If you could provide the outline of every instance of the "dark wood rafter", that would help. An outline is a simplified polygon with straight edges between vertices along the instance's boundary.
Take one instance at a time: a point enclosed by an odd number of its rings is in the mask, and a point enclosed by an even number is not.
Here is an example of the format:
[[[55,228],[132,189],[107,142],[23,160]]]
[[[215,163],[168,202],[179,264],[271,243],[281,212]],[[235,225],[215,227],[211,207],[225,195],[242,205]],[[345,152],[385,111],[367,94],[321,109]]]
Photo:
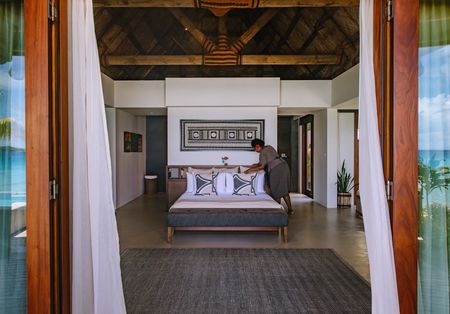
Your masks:
[[[294,17],[292,18],[290,23],[284,36],[280,36],[282,39],[282,43],[290,48],[291,48],[289,44],[288,45],[288,40],[292,33],[294,29],[297,25],[301,16],[302,10],[300,7],[298,10],[297,8]],[[278,46],[274,49],[278,51],[281,47],[282,46]],[[294,51],[291,52],[295,53]]]
[[[332,14],[329,19],[335,26],[338,31],[343,34],[345,38],[347,43],[351,45],[354,50],[356,47],[354,43],[354,39],[353,41],[348,35],[342,28],[340,25],[333,16]]]
[[[329,19],[332,14],[328,10],[324,9],[324,11],[321,16],[316,22],[313,27],[313,29],[309,36],[306,38],[302,45],[297,51],[297,53],[303,53],[307,47],[308,48],[311,45],[312,41],[316,38],[320,30],[324,28],[325,27],[324,25],[325,21]]]
[[[167,8],[171,7],[190,8],[197,8],[196,1],[192,0],[94,0],[93,3],[94,7],[124,7],[145,8],[158,7]],[[359,0],[259,0],[258,8],[270,8],[307,7],[330,6],[335,6],[339,7],[346,6],[359,6]],[[235,8],[241,8],[236,6]]]
[[[162,79],[175,76],[198,77],[228,77],[241,76],[245,77],[278,76],[282,79],[332,79],[357,63],[359,58],[359,36],[357,21],[357,10],[352,7],[317,7],[311,8],[301,7],[286,9],[267,9],[231,10],[222,22],[208,10],[201,10],[176,8],[123,9],[119,10],[106,7],[100,7],[95,9],[99,51],[102,71],[113,79]],[[145,65],[129,64],[120,66],[116,65],[117,58],[132,56],[156,60],[155,64]],[[210,52],[213,56],[213,64],[200,65],[198,57],[208,53],[208,49],[202,48],[204,42],[210,42]],[[221,62],[216,63],[217,57],[220,61],[223,57],[235,59],[228,64],[229,69],[225,69]],[[180,57],[196,56],[194,63],[188,63]],[[232,45],[240,39],[244,39],[245,46],[234,45],[235,50],[231,51]],[[333,56],[331,64],[323,64],[323,56]],[[219,38],[219,33],[227,34]],[[220,22],[222,31],[218,32]],[[264,65],[259,61],[269,62]],[[136,19],[135,26],[131,23]],[[120,64],[126,64],[123,59]],[[214,64],[215,69],[209,69]],[[316,64],[310,60],[317,60]]]
[[[111,65],[204,65],[203,55],[125,55],[123,56],[107,56],[105,59],[106,64]],[[339,56],[333,55],[241,55],[241,65],[285,65],[326,64],[337,64],[339,60]]]
[[[157,40],[156,41],[155,45],[150,48],[146,53],[147,54],[152,54],[156,52],[155,50],[156,50],[162,42],[164,45],[164,41],[168,36],[169,38],[169,34],[173,32],[173,31],[176,27],[175,23],[171,23],[166,26],[166,27],[162,32],[158,32],[152,33],[153,37]],[[149,79],[150,74],[154,71],[156,66],[152,65],[145,68],[143,74],[140,76],[145,79]],[[146,25],[148,29],[151,29],[150,25]],[[145,23],[148,24],[148,18]],[[166,49],[161,50],[166,52]]]
[[[159,35],[155,34],[154,36],[157,38],[157,42],[164,45],[164,40],[169,37],[168,35],[171,31],[171,30],[175,28],[175,26],[173,23],[171,26],[167,27],[166,31],[163,33]],[[149,65],[145,70],[143,74],[144,79],[148,79],[148,77],[155,68],[155,66],[153,65]],[[153,53],[153,49],[154,51],[153,47],[151,50],[146,53]],[[166,48],[163,50],[165,51],[168,49]],[[157,45],[153,46],[156,47],[156,46]]]
[[[232,49],[238,54],[254,37],[258,32],[260,32],[263,27],[277,14],[278,10],[274,9],[271,9],[264,12],[248,29],[245,33],[241,35],[239,39],[233,44]]]
[[[214,49],[215,45],[212,41],[208,39],[208,37],[201,32],[192,22],[180,9],[173,8],[169,10],[173,15],[180,23],[185,29],[187,31],[199,42],[207,53],[211,52]]]

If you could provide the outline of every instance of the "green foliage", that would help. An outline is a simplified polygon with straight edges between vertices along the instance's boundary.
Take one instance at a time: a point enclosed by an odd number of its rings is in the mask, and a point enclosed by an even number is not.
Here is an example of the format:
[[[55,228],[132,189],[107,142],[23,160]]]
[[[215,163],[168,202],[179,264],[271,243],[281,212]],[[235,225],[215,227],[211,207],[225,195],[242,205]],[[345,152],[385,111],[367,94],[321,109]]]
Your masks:
[[[345,159],[342,164],[341,168],[337,173],[337,192],[340,193],[348,193],[353,189],[354,185],[354,180],[353,176],[349,173],[347,171],[345,167]]]
[[[0,139],[4,139],[10,137],[11,133],[11,125],[12,119],[10,118],[0,118]]]
[[[441,192],[448,189],[450,184],[450,166],[439,166],[440,162],[433,158],[427,163],[419,159],[418,166],[418,190],[421,203],[423,199],[425,200],[427,209],[429,206],[429,196],[434,190],[439,189]]]

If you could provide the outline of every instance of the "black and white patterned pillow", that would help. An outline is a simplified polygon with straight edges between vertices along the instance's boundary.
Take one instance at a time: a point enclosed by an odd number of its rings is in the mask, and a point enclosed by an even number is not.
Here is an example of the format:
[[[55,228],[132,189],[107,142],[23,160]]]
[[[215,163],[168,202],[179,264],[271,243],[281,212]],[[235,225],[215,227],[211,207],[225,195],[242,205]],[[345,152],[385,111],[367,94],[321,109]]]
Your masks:
[[[233,174],[233,195],[256,195],[256,183],[255,178],[256,180],[257,174],[256,173],[252,174],[244,174],[240,173],[242,174]]]
[[[215,186],[217,174],[195,174],[194,180],[195,186],[195,195],[208,195],[215,194],[217,195],[216,187]]]

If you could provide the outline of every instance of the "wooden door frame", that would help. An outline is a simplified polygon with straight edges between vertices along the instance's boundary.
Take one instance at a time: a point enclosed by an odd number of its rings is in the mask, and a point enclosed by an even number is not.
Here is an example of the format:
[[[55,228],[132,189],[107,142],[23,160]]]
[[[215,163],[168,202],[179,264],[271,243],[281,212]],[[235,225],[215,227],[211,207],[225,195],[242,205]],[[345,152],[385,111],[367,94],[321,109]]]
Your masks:
[[[386,7],[386,1],[380,0],[374,0],[374,61],[380,136],[383,155],[385,179],[393,182],[393,200],[389,201],[391,216],[392,231],[398,294],[401,313],[417,313],[417,302],[418,216],[418,193],[417,188],[418,154],[418,38],[419,0],[394,0],[394,16],[392,21],[388,21],[384,14]]]
[[[302,164],[302,188],[300,192],[308,197],[313,198],[314,196],[314,115],[310,114],[305,116],[304,116],[299,119],[299,125],[305,125],[302,127],[302,131],[300,135],[298,135],[302,137],[302,153],[301,151],[302,157],[301,156]],[[307,123],[311,123],[311,192],[309,193],[306,189],[306,149],[307,151],[306,142],[307,144],[306,137],[306,127]]]
[[[392,166],[393,195],[392,212],[393,239],[397,281],[401,313],[417,313],[417,293],[418,229],[418,104],[418,50],[419,0],[395,0],[394,4],[395,20],[393,26],[393,85],[392,148],[393,159]]]
[[[24,25],[26,118],[26,160],[27,164],[26,179],[27,203],[26,215],[27,227],[27,277],[28,313],[70,313],[70,284],[69,243],[68,174],[67,75],[67,0],[59,0],[53,1],[60,10],[54,23],[50,22],[48,17],[49,7],[49,0],[24,0]],[[56,201],[50,201],[50,175],[54,169],[58,169],[59,196]],[[54,60],[55,57],[50,42],[56,33],[59,38],[59,60]],[[55,160],[56,164],[51,164],[55,150],[59,150],[60,160]],[[60,109],[56,118],[54,108],[55,102],[59,102]],[[55,139],[52,134],[59,129],[58,143],[52,143]],[[55,69],[55,62],[59,63],[59,68]],[[57,149],[50,145],[58,145]]]

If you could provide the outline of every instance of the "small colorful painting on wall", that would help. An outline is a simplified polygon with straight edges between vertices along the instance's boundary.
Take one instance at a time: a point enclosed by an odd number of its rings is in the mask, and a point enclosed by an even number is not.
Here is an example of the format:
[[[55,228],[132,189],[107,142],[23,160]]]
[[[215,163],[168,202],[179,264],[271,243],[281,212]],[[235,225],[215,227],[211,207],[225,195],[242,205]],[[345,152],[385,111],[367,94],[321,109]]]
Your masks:
[[[129,132],[124,132],[124,152],[142,152],[142,135],[140,134]]]

